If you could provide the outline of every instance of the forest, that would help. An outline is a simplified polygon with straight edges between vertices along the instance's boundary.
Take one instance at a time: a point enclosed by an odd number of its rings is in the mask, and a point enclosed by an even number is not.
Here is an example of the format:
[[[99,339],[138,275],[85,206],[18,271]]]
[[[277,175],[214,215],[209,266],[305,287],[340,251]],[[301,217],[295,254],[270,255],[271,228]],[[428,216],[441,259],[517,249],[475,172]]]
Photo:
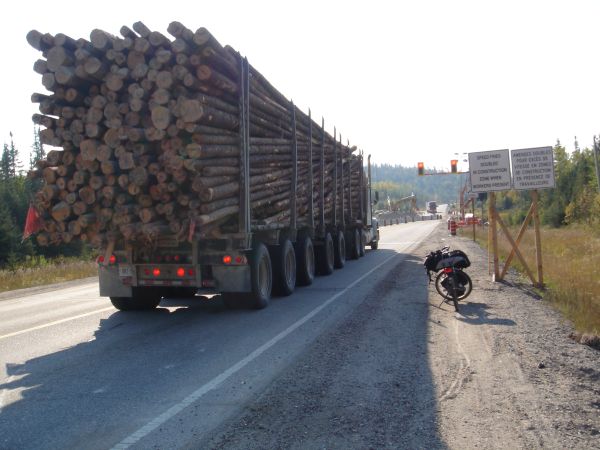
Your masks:
[[[79,256],[88,259],[92,253],[90,249],[78,242],[56,247],[39,247],[32,236],[23,240],[23,231],[29,205],[34,193],[40,189],[39,180],[32,180],[27,177],[27,172],[36,166],[36,162],[45,157],[45,151],[39,139],[39,128],[33,130],[28,165],[23,163],[11,137],[9,142],[4,142],[0,162],[0,268],[11,268],[41,259],[47,259],[59,256]],[[556,188],[540,191],[540,215],[543,225],[556,228],[572,224],[582,224],[600,233],[600,187],[598,182],[593,149],[577,149],[569,154],[558,141],[554,148]],[[391,201],[416,194],[419,209],[423,209],[426,201],[435,200],[439,203],[456,203],[465,176],[458,174],[435,176],[418,176],[416,167],[383,164],[372,166],[373,186],[379,193],[380,202],[375,209],[384,209],[388,197]],[[510,224],[519,224],[525,216],[530,203],[530,194],[526,191],[508,191],[497,194],[497,206]],[[595,147],[600,149],[600,143],[595,140]]]
[[[30,157],[26,167],[23,162],[19,151],[14,144],[11,134],[9,143],[4,142],[0,162],[0,269],[12,269],[16,267],[26,265],[38,265],[42,261],[59,256],[79,256],[88,258],[92,252],[80,243],[73,243],[66,246],[56,247],[41,247],[36,244],[34,236],[23,240],[23,231],[30,202],[34,195],[41,187],[38,180],[32,180],[27,177],[27,172],[35,167],[37,162],[45,157],[45,151],[39,139],[39,130],[36,126],[32,134],[32,145],[29,153]]]

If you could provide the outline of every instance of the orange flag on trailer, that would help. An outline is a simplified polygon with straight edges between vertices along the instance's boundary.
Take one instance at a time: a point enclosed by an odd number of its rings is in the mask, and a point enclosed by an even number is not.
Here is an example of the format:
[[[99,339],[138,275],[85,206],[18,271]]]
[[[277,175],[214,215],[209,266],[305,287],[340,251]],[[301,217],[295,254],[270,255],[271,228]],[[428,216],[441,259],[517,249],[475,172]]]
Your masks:
[[[42,228],[42,222],[40,218],[39,214],[35,208],[31,204],[28,210],[23,236],[23,241],[27,238],[32,234],[38,231]]]

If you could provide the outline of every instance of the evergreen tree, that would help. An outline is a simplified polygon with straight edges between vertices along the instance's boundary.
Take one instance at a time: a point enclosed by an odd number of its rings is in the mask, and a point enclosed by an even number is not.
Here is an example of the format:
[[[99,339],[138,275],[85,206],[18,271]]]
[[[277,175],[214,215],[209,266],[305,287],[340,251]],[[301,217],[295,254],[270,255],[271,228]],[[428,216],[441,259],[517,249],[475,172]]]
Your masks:
[[[10,136],[11,140],[9,150],[9,163],[10,167],[9,168],[10,178],[16,178],[17,175],[21,175],[23,169],[22,164],[19,159],[19,154],[18,149],[14,146],[13,135],[11,131]]]
[[[34,169],[37,162],[45,158],[46,154],[40,139],[40,127],[34,127],[34,139],[30,156],[29,167],[30,170]]]
[[[9,208],[3,204],[0,204],[0,264],[5,264],[10,258],[14,259],[16,252],[17,254],[20,240],[20,235],[13,219]]]
[[[3,146],[2,156],[0,160],[0,174],[1,180],[5,182],[10,179],[10,162],[9,147],[5,142]]]

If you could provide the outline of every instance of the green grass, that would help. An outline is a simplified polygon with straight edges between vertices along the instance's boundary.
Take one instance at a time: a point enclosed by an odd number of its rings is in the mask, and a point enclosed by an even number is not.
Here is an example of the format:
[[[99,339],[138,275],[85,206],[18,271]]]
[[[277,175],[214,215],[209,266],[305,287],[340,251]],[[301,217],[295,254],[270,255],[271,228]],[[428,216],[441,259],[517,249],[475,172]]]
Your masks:
[[[588,228],[580,226],[571,226],[558,229],[550,228],[541,228],[543,279],[546,288],[538,292],[567,318],[572,322],[577,331],[582,333],[600,335],[600,236]],[[520,245],[520,250],[534,276],[537,276],[535,257],[534,232],[531,226],[527,231]],[[501,265],[505,261],[510,251],[510,244],[499,228],[498,235],[498,245]],[[477,227],[477,241],[487,249],[487,228]],[[525,272],[515,257],[510,265],[518,270],[526,277]],[[472,238],[472,227],[460,230],[462,236]],[[514,240],[519,229],[515,227],[510,230]]]
[[[61,282],[84,278],[97,275],[97,264],[92,261],[85,261],[75,258],[58,258],[54,260],[47,260],[42,257],[33,257],[24,262],[16,264],[12,264],[10,268],[0,269],[0,292]]]

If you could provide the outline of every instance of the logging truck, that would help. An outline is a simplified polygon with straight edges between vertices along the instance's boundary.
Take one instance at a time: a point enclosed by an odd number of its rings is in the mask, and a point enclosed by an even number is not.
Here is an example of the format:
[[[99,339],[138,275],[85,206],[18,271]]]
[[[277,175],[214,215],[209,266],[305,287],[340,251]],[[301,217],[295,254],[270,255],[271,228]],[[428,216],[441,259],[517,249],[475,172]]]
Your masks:
[[[99,269],[100,296],[109,296],[113,305],[120,310],[154,309],[164,297],[191,297],[197,294],[221,294],[226,306],[246,306],[260,310],[267,306],[272,294],[284,296],[291,295],[296,286],[311,285],[315,275],[331,275],[334,270],[343,268],[347,259],[357,259],[365,255],[365,245],[374,250],[378,248],[379,230],[377,221],[372,215],[371,206],[376,203],[377,191],[373,198],[369,181],[360,191],[361,208],[349,222],[343,219],[351,212],[346,209],[338,218],[334,213],[329,221],[324,215],[299,218],[292,213],[290,221],[267,226],[253,225],[248,219],[252,213],[247,190],[242,187],[241,197],[245,198],[240,219],[241,228],[235,232],[224,233],[217,237],[205,238],[195,235],[188,241],[181,242],[177,239],[166,236],[151,247],[125,243],[121,245],[116,243],[105,250]],[[370,156],[368,157],[368,171],[370,180]],[[323,187],[323,173],[319,184]]]
[[[373,199],[371,194],[370,154],[365,175],[362,151],[359,156],[351,154],[356,150],[342,145],[341,138],[331,137],[308,116],[300,112],[291,101],[287,105],[280,94],[240,56],[238,88],[239,105],[238,144],[230,153],[234,158],[239,180],[216,188],[199,190],[200,200],[209,201],[208,192],[216,193],[233,189],[237,204],[217,210],[213,214],[191,215],[187,240],[160,234],[152,240],[152,245],[114,239],[107,243],[99,270],[100,295],[109,297],[117,310],[151,309],[157,306],[163,297],[185,297],[197,294],[221,294],[225,303],[231,305],[243,304],[258,310],[267,306],[272,294],[285,296],[292,294],[296,286],[311,285],[316,274],[327,275],[345,266],[346,258],[356,259],[364,255],[366,245],[377,250],[379,238],[378,223],[372,216]],[[260,111],[266,102],[257,102],[255,98],[266,91],[289,112],[287,139],[283,140],[285,170],[275,173],[268,167],[281,167],[277,147],[269,147],[263,156],[255,154],[262,146],[276,142],[273,138],[255,135],[258,127],[253,115],[258,108],[261,118],[267,117],[266,110]],[[264,182],[263,191],[273,184],[285,187],[276,197],[255,196]],[[274,216],[260,218],[259,207],[268,207],[275,204],[281,209],[271,211]],[[264,159],[270,162],[260,170],[269,170],[266,175],[252,175]],[[203,230],[202,225],[210,222],[218,225]],[[156,117],[163,118],[154,110],[152,119],[157,128]],[[214,214],[222,215],[225,223],[219,221]],[[264,80],[258,87],[255,79]],[[220,157],[225,150],[221,147],[218,151]],[[286,121],[285,113],[280,120]]]
[[[28,175],[43,187],[34,195],[34,207],[40,223],[25,228],[35,232],[38,245],[58,245],[78,239],[99,250],[99,290],[120,310],[152,309],[165,297],[190,297],[198,292],[223,295],[224,302],[264,309],[273,295],[290,295],[297,285],[311,285],[315,274],[328,275],[345,264],[346,258],[362,257],[367,245],[376,250],[379,238],[377,222],[371,214],[370,156],[366,174],[362,155],[335,131],[332,135],[278,91],[232,47],[222,46],[205,27],[192,31],[179,22],[171,22],[167,30],[173,40],[139,22],[120,28],[121,38],[99,29],[91,30],[90,39],[74,39],[62,33],[52,34],[31,30],[26,40],[43,55],[33,66],[51,95],[34,93],[31,98],[41,110],[31,118],[41,127],[40,142],[53,147]]]

